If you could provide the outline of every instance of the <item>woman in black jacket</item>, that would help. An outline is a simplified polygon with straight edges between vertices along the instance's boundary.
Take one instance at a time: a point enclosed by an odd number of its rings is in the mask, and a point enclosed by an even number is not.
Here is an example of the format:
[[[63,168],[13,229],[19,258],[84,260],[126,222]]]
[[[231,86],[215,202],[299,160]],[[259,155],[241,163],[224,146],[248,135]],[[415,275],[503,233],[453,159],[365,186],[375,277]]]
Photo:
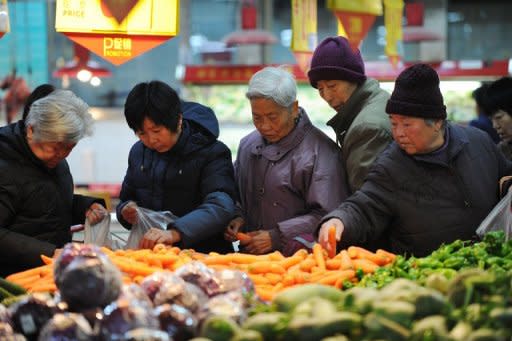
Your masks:
[[[67,163],[65,159],[80,139],[90,134],[93,122],[86,103],[69,91],[55,90],[48,95],[35,101],[30,107],[26,118],[10,125],[0,128],[0,272],[2,276],[42,264],[40,254],[52,256],[56,250],[71,240],[70,226],[84,222],[86,214],[92,224],[99,221],[106,212],[105,208],[100,204],[101,200],[73,194],[73,180]]]

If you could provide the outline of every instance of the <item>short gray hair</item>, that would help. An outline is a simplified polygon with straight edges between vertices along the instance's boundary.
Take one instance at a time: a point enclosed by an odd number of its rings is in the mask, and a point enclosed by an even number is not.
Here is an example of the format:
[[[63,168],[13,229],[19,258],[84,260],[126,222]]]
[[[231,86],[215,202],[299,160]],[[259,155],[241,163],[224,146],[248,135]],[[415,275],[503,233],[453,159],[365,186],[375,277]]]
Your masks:
[[[93,117],[89,112],[89,106],[72,92],[67,90],[55,90],[47,96],[36,101],[31,105],[30,110],[25,121],[27,126],[31,126],[33,130],[33,140],[39,142],[65,142],[76,143],[85,136],[92,134]]]
[[[442,129],[443,133],[446,127],[446,120],[444,119],[438,119],[428,118],[424,118],[425,124],[428,126],[433,126],[437,121],[442,120],[441,131]]]
[[[262,98],[271,100],[283,107],[290,109],[296,100],[297,92],[297,87],[295,79],[293,75],[282,67],[265,67],[265,68],[257,72],[251,77],[246,95],[249,100],[257,98]]]

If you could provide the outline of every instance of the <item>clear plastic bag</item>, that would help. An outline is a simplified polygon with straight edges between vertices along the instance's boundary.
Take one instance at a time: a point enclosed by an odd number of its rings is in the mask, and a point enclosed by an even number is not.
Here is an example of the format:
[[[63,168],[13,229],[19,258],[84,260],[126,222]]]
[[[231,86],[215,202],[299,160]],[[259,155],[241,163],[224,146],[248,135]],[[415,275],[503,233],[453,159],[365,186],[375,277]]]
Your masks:
[[[106,214],[102,220],[94,225],[91,225],[87,218],[84,225],[84,243],[107,247],[111,249],[119,249],[123,247],[117,242],[117,240],[115,244],[110,233],[110,229],[111,219],[110,214]]]
[[[136,207],[137,215],[137,219],[136,223],[132,225],[131,231],[124,249],[137,249],[141,240],[145,234],[151,228],[158,228],[166,231],[168,225],[173,222],[178,218],[169,211],[155,211],[148,209],[140,207]]]
[[[477,235],[482,238],[487,232],[494,231],[504,231],[505,233],[506,241],[512,237],[512,192],[508,191],[507,193],[500,201],[491,211],[488,215],[481,223],[477,229]]]

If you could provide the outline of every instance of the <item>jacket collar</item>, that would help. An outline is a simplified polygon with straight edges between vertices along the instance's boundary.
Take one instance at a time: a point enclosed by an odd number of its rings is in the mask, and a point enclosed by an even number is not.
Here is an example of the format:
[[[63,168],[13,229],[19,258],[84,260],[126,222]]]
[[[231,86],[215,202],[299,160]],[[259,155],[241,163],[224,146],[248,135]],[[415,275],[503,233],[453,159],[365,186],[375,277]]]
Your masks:
[[[277,161],[286,155],[289,151],[293,149],[302,142],[306,135],[313,127],[312,123],[303,108],[299,108],[299,112],[302,117],[297,125],[289,134],[279,141],[277,143],[269,144],[265,141],[261,135],[259,135],[259,141],[251,148],[251,153],[258,156],[261,155],[270,161]]]
[[[337,139],[341,137],[340,144],[343,144],[343,140],[346,132],[358,114],[361,110],[361,107],[365,100],[371,96],[379,86],[376,80],[369,78],[364,83],[357,87],[344,106],[340,109],[338,113],[327,122],[327,125],[331,126],[337,133]]]
[[[448,143],[446,147],[446,152],[448,156],[447,160],[450,164],[452,162],[469,142],[468,137],[466,136],[461,128],[448,122],[447,121],[446,128],[446,134],[448,138]],[[441,161],[430,153],[428,154],[413,156],[414,159],[431,163],[441,164],[447,166],[448,165]]]

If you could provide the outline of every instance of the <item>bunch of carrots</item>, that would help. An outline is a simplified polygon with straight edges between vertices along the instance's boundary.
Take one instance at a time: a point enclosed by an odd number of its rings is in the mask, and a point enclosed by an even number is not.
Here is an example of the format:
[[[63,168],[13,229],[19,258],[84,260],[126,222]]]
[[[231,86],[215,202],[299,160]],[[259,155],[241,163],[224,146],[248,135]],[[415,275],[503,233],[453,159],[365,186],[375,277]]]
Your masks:
[[[200,261],[209,267],[217,270],[228,269],[235,269],[246,272],[254,283],[257,294],[264,300],[270,301],[276,293],[288,287],[308,283],[320,283],[341,288],[344,281],[358,282],[356,272],[359,268],[365,273],[372,273],[379,267],[392,263],[396,256],[384,250],[377,250],[375,253],[354,245],[337,253],[331,245],[330,254],[317,242],[310,253],[303,249],[298,251],[290,257],[285,257],[278,251],[263,255],[256,255],[241,253],[220,254],[216,253],[204,254],[189,249],[185,250],[161,244],[156,245],[152,250],[147,249],[133,250],[119,250],[113,251],[106,248],[101,248],[116,266],[123,272],[123,283],[140,283],[143,278],[157,271],[168,270],[173,271],[183,265],[192,261]],[[53,258],[42,256],[45,265],[7,276],[7,279],[25,288],[30,292],[55,291],[56,287],[53,278]]]

